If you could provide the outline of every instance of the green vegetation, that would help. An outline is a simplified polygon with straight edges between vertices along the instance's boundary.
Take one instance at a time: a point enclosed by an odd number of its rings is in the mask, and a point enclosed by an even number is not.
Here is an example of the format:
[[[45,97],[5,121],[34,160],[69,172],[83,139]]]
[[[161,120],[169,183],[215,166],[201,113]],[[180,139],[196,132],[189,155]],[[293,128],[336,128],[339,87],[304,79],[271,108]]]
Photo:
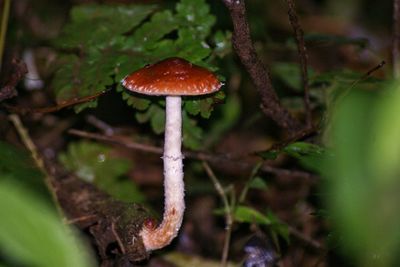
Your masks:
[[[313,127],[299,130],[281,129],[260,108],[260,92],[232,49],[236,36],[232,34],[232,22],[222,1],[191,0],[147,2],[122,4],[129,1],[88,1],[101,3],[77,4],[75,0],[66,3],[38,0],[33,12],[22,19],[19,3],[4,2],[0,39],[0,55],[4,55],[2,70],[6,69],[0,80],[0,141],[0,266],[61,266],[91,267],[97,263],[129,266],[128,262],[149,257],[135,238],[143,223],[150,224],[145,206],[161,215],[162,183],[161,149],[165,120],[165,101],[163,97],[140,96],[126,91],[120,82],[127,74],[168,57],[180,57],[214,72],[225,85],[219,93],[197,97],[183,97],[183,137],[187,209],[182,235],[167,250],[150,256],[184,266],[219,266],[218,257],[223,254],[222,265],[238,266],[251,257],[245,249],[253,236],[261,236],[268,245],[261,256],[272,255],[266,267],[277,261],[284,266],[332,266],[391,267],[400,265],[400,259],[396,253],[400,243],[400,118],[400,81],[391,78],[391,65],[382,61],[386,56],[387,22],[381,17],[374,19],[376,29],[363,25],[364,16],[380,3],[350,1],[351,8],[339,16],[347,18],[339,21],[326,19],[346,6],[348,1],[297,1],[300,25],[304,21],[304,38],[309,56],[308,77],[302,77],[303,66],[298,63],[297,43],[288,27],[290,20],[284,18],[283,4],[272,1],[246,1],[249,22],[256,52],[270,73],[272,84],[284,109],[304,126],[306,117],[303,80],[307,78]],[[30,91],[21,83],[17,86],[18,96],[14,99],[2,98],[13,67],[8,58],[18,49],[34,50],[38,69],[46,85],[42,90]],[[7,116],[12,113],[19,113],[46,162],[49,173],[42,173],[30,154],[21,147],[19,138]],[[67,196],[95,203],[63,203],[81,232],[68,224],[51,195],[55,189],[45,183],[45,176],[63,181],[73,177],[78,183],[63,193],[60,201],[68,202]],[[58,105],[95,95],[105,91],[102,96],[52,114],[28,112],[30,108]],[[52,26],[38,23],[58,17],[56,33],[51,38],[42,32],[53,32]],[[49,17],[37,10],[54,10],[61,13]],[[79,129],[87,135],[72,136],[70,128]],[[90,123],[87,114],[99,121]],[[112,128],[112,134],[106,133],[104,127]],[[126,153],[138,153],[129,158]]]

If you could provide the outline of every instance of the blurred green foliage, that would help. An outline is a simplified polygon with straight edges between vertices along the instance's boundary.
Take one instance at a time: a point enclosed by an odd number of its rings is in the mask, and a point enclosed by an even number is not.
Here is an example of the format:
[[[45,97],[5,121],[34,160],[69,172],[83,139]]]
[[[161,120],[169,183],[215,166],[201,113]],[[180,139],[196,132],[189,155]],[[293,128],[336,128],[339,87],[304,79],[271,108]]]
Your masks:
[[[1,157],[0,166],[0,173],[3,177],[8,176],[12,176],[20,178],[26,177],[30,177],[30,180],[42,182],[40,181],[43,177],[42,173],[37,169],[29,154],[22,150],[20,150],[10,144],[0,141],[0,159]]]
[[[328,45],[333,46],[349,45],[353,45],[357,47],[361,50],[362,49],[368,48],[369,44],[369,39],[362,37],[351,37],[343,35],[335,35],[323,33],[304,33],[304,39],[306,43],[312,43],[313,45],[326,46]],[[294,49],[293,50],[297,49],[295,39],[293,38],[289,38],[286,43],[286,47]]]
[[[235,221],[239,222],[254,223],[264,225],[268,225],[272,222],[268,219],[269,218],[255,209],[248,206],[240,205],[238,205],[235,209],[233,214],[235,219]]]
[[[340,235],[338,239],[342,241],[342,248],[362,266],[396,266],[395,260],[400,238],[400,195],[398,191],[400,184],[400,125],[399,121],[400,107],[400,85],[397,81],[392,87],[382,88],[380,92],[353,91],[343,98],[336,102],[332,117],[332,124],[328,133],[334,156],[327,159],[327,167],[324,174],[328,179],[325,190],[327,194],[326,200],[330,208],[330,216],[333,220],[335,228]]]
[[[272,72],[276,78],[280,79],[285,85],[297,92],[302,92],[303,88],[302,81],[301,70],[299,64],[290,62],[275,62],[271,67]],[[314,72],[312,68],[308,68],[308,74],[309,78],[313,76]]]
[[[297,159],[302,166],[307,169],[315,172],[322,173],[324,164],[323,164],[325,159],[330,156],[330,152],[326,149],[318,145],[304,142],[296,142],[288,145],[282,150],[290,156]]]
[[[0,251],[2,263],[6,266],[68,266],[87,267],[92,265],[87,254],[88,250],[84,248],[80,240],[75,236],[75,232],[64,224],[57,214],[54,207],[50,204],[48,196],[44,197],[44,192],[48,193],[43,184],[43,174],[37,169],[27,153],[17,149],[11,145],[0,142],[0,224]]]
[[[280,149],[276,149],[257,152],[257,155],[266,160],[276,159],[280,154],[284,154],[289,156],[298,160],[299,164],[303,167],[312,171],[320,173],[323,171],[323,163],[326,157],[329,157],[331,153],[329,150],[319,145],[305,142],[293,142]]]
[[[160,98],[132,95],[125,91],[119,82],[128,74],[148,64],[170,57],[180,57],[214,71],[218,69],[210,63],[214,58],[223,56],[230,52],[229,32],[217,32],[211,35],[211,28],[215,22],[215,17],[211,15],[207,3],[203,0],[183,0],[176,5],[175,11],[166,9],[158,9],[153,5],[110,6],[106,5],[83,5],[74,7],[71,12],[71,21],[65,26],[62,35],[53,43],[60,48],[75,52],[66,54],[59,59],[60,67],[54,78],[53,85],[58,102],[77,97],[81,97],[95,94],[115,85],[125,101],[137,110],[136,117],[139,122],[144,123],[150,122],[152,128],[155,133],[162,133],[164,129],[164,111],[163,102]],[[218,93],[208,97],[184,98],[184,109],[191,115],[201,115],[204,119],[209,117],[215,103],[224,99],[224,93]],[[184,145],[193,149],[200,149],[201,130],[189,116],[185,116],[183,120],[184,125]],[[97,106],[97,100],[75,106],[75,111],[79,112],[86,108]],[[191,132],[187,131],[196,128]]]
[[[253,189],[266,190],[268,187],[267,183],[260,177],[258,176],[256,176],[248,182],[248,185],[249,189]]]
[[[128,178],[127,174],[132,167],[130,160],[113,155],[111,150],[108,146],[92,142],[84,141],[70,143],[66,152],[60,154],[59,158],[66,168],[85,181],[94,184],[99,188],[119,200],[129,202],[144,202],[144,197],[135,184]]]

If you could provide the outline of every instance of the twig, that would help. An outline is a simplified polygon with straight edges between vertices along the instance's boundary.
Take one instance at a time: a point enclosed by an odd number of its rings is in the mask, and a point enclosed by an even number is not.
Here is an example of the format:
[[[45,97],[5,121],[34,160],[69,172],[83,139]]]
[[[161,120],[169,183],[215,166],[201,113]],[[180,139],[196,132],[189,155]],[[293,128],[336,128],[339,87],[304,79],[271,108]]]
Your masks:
[[[131,141],[127,138],[112,136],[112,137],[100,134],[87,132],[74,129],[72,129],[67,132],[73,135],[82,137],[111,143],[122,146],[128,148],[161,155],[163,153],[163,149],[160,147],[149,145],[137,143]],[[213,154],[205,152],[201,152],[185,150],[184,149],[183,153],[186,158],[190,158],[200,160],[211,162],[215,164],[227,163],[243,169],[250,169],[254,166],[254,162],[247,161],[239,158],[233,158],[228,155],[230,154]],[[290,170],[271,166],[265,163],[261,166],[260,170],[264,172],[271,173],[278,176],[283,176],[296,177],[314,181],[318,180],[318,176],[311,174],[307,172],[296,170]]]
[[[250,183],[254,178],[256,176],[262,165],[262,162],[260,162],[256,164],[252,170],[247,182],[246,181],[245,185],[242,190],[239,196],[238,203],[244,203],[245,200],[247,196],[248,192],[250,188]]]
[[[233,212],[231,208],[230,204],[223,188],[219,181],[206,161],[202,161],[202,164],[207,174],[212,181],[216,190],[220,196],[224,206],[225,212],[226,225],[225,229],[226,231],[221,262],[221,267],[225,267],[227,266],[229,251],[231,237],[232,231],[232,226],[234,222],[233,216]]]
[[[87,221],[91,220],[95,218],[97,218],[97,216],[92,214],[91,215],[87,215],[78,217],[77,218],[69,219],[65,219],[64,222],[66,224],[71,224],[69,225],[75,224],[79,222]]]
[[[39,108],[28,108],[16,106],[12,106],[4,104],[3,106],[7,108],[9,111],[24,115],[24,114],[31,113],[49,113],[58,111],[64,108],[66,108],[75,105],[88,102],[97,99],[97,98],[111,90],[111,87],[93,95],[87,96],[80,98],[75,98],[68,100],[63,101],[58,104],[59,105],[49,107]]]
[[[88,115],[86,118],[86,121],[91,124],[95,127],[102,131],[105,135],[110,136],[114,135],[114,131],[113,127],[112,127],[105,122],[92,115]]]
[[[13,114],[9,116],[9,118],[14,125],[20,137],[24,144],[28,149],[31,153],[33,159],[36,164],[41,171],[46,174],[47,172],[44,162],[38,153],[36,147],[30,137],[28,133],[26,128],[23,126],[21,121],[18,115],[14,114]],[[46,179],[48,178],[46,175]]]
[[[43,159],[40,155],[27,130],[23,125],[18,115],[14,114],[8,116],[10,120],[14,125],[22,141],[25,146],[29,150],[34,161],[37,166],[44,175],[45,177],[45,183],[48,189],[52,196],[54,204],[58,210],[59,214],[63,216],[63,212],[58,202],[57,197],[56,190],[53,186],[52,182],[52,178],[49,173],[46,167],[45,163]]]
[[[306,128],[298,132],[286,139],[280,142],[276,143],[270,147],[270,148],[262,152],[275,151],[279,151],[281,150],[288,145],[294,142],[296,142],[300,140],[302,140],[311,136],[317,133],[319,129],[315,126],[314,126],[310,128]]]
[[[378,65],[369,70],[362,76],[356,80],[347,88],[342,97],[346,96],[356,85],[363,81],[367,79],[376,71],[383,67],[386,63],[385,61],[381,61]]]
[[[367,78],[376,71],[383,67],[386,63],[384,60],[382,61],[376,66],[369,70],[361,79],[362,80],[366,79]]]
[[[11,63],[12,69],[10,76],[6,82],[5,85],[0,88],[0,102],[7,99],[14,97],[18,94],[15,88],[18,83],[23,77],[27,72],[27,68],[24,62],[15,58],[14,58]]]
[[[282,106],[274,89],[268,71],[263,64],[257,55],[251,39],[250,30],[246,17],[246,9],[244,0],[221,0],[229,10],[233,25],[233,34],[232,38],[233,46],[242,63],[245,67],[251,78],[261,97],[262,111],[270,118],[281,127],[291,132],[300,129],[301,127],[300,123],[292,117],[288,110]]]
[[[9,12],[10,8],[11,0],[4,0],[4,5],[2,11],[2,15],[0,31],[0,72],[2,68],[2,63],[3,55],[5,47],[5,43],[7,28],[8,24]]]
[[[317,251],[325,251],[325,248],[317,241],[308,236],[307,236],[299,231],[295,228],[286,223],[285,223],[288,227],[289,233],[295,238],[303,243],[307,246]]]
[[[298,50],[299,59],[300,63],[302,81],[304,93],[303,102],[304,100],[306,119],[306,124],[307,128],[312,128],[312,112],[311,108],[309,92],[308,71],[308,57],[304,39],[304,33],[299,22],[294,2],[293,0],[287,0],[288,8],[288,13],[290,22],[293,29]]]
[[[92,139],[109,142],[120,145],[124,146],[124,147],[136,150],[139,150],[155,154],[162,154],[164,150],[160,147],[138,143],[127,141],[122,138],[119,138],[115,136],[113,137],[108,136],[100,134],[87,132],[79,130],[73,129],[69,129],[68,133],[73,135],[82,137]]]
[[[126,251],[125,246],[124,246],[122,241],[115,228],[115,224],[113,221],[111,224],[111,230],[113,234],[116,239],[119,246],[121,250],[122,254],[126,254]]]
[[[393,71],[393,75],[395,79],[399,78],[400,76],[400,50],[399,52],[400,46],[400,0],[394,0],[393,11],[393,30],[392,51]]]

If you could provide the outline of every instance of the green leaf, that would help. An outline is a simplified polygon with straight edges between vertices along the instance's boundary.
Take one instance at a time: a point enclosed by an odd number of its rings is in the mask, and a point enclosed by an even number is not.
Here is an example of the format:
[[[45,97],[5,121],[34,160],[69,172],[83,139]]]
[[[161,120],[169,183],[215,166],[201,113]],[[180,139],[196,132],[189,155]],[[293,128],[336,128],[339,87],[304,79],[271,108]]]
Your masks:
[[[207,146],[213,145],[220,140],[228,130],[235,126],[239,119],[240,118],[242,106],[240,98],[235,94],[230,94],[225,100],[225,104],[216,106],[216,115],[213,119],[208,121],[209,128],[206,133],[207,134],[205,144]],[[221,101],[220,97],[224,100],[224,94],[222,91],[221,94],[216,94],[214,98],[215,102]]]
[[[267,183],[260,177],[255,177],[249,181],[249,188],[254,189],[264,190],[268,188]]]
[[[182,25],[187,25],[190,30],[196,35],[192,36],[197,38],[195,39],[204,39],[209,35],[211,28],[214,24],[216,20],[214,16],[210,14],[210,10],[205,0],[199,0],[195,1],[191,0],[181,0],[181,2],[177,4],[176,11],[177,9],[177,16],[180,20]]]
[[[15,147],[7,143],[0,141],[0,175],[10,175],[14,176],[18,180],[26,178],[24,177],[29,177],[29,179],[40,179],[44,176],[39,172],[34,163],[31,159],[29,154],[25,151],[16,149]]]
[[[184,104],[184,108],[187,112],[189,114],[194,116],[200,114],[202,118],[206,118],[207,119],[210,117],[211,113],[214,109],[214,105],[215,105],[225,98],[225,94],[221,91],[207,97],[195,98],[191,97],[185,98]]]
[[[154,106],[154,111],[152,115],[150,120],[151,126],[153,130],[156,134],[160,134],[164,132],[165,128],[165,119],[166,113],[165,115],[165,110],[156,105],[152,105],[153,108]]]
[[[135,114],[136,118],[140,124],[141,123],[150,122],[150,124],[153,130],[156,134],[160,134],[164,132],[165,126],[165,110],[158,105],[156,104],[152,104],[148,109],[143,112],[138,112]]]
[[[325,174],[327,178],[326,189],[328,193],[327,200],[335,229],[340,235],[343,250],[358,261],[360,266],[396,266],[394,262],[399,244],[400,234],[398,226],[400,222],[400,210],[398,205],[400,198],[398,191],[399,186],[400,134],[399,112],[400,86],[396,82],[392,88],[383,88],[384,94],[357,91],[351,92],[338,103],[333,113],[333,121],[329,133],[330,141],[334,146],[334,157],[328,158]]]
[[[290,144],[283,149],[284,152],[293,157],[298,159],[300,163],[306,168],[319,172],[322,172],[323,168],[323,163],[326,157],[330,156],[329,152],[325,149],[317,145],[309,143],[303,142],[296,142],[291,144]]]
[[[144,110],[148,109],[152,101],[143,97],[138,97],[134,95],[128,93],[124,90],[122,86],[118,86],[117,89],[122,94],[122,98],[126,101],[129,106],[131,106],[140,111],[144,111]]]
[[[300,157],[306,155],[322,155],[325,151],[323,148],[317,145],[309,143],[303,142],[296,142],[290,144],[286,146],[283,150],[290,155],[296,157]]]
[[[200,101],[198,100],[186,100],[185,103],[185,109],[188,113],[188,114],[192,115],[196,115],[200,113]]]
[[[301,89],[301,71],[299,65],[295,63],[280,62],[276,62],[278,63],[273,64],[272,69],[274,75],[280,79],[288,86],[293,89],[295,89],[298,91],[302,90]]]
[[[217,68],[205,60],[211,55],[213,49],[207,42],[211,37],[211,28],[215,22],[215,17],[211,15],[208,4],[203,0],[183,0],[176,5],[175,11],[166,9],[154,13],[154,6],[126,5],[117,6],[97,5],[91,5],[75,7],[71,14],[71,20],[65,28],[62,35],[55,43],[61,46],[79,48],[79,56],[71,55],[60,58],[60,68],[56,73],[53,83],[57,100],[59,102],[74,98],[87,96],[96,94],[113,85],[130,73],[146,65],[168,57],[178,56],[212,70]],[[162,133],[164,128],[163,121],[163,113],[158,106],[158,98],[128,94],[119,83],[116,87],[127,104],[143,112],[136,114],[136,118],[142,123],[149,122],[155,133]],[[218,93],[208,97],[187,100],[185,107],[190,114],[199,114],[204,118],[209,118],[215,104],[223,99],[224,93]],[[184,144],[193,147],[198,147],[198,138],[201,134],[201,130],[197,125],[192,129],[186,126],[186,140]],[[228,40],[229,33],[218,33],[215,37],[216,49],[224,49]],[[74,109],[78,112],[88,107],[95,107],[98,101],[94,101],[80,105]],[[87,23],[86,29],[79,31]]]
[[[265,160],[271,160],[276,159],[280,152],[281,151],[273,150],[265,150],[267,151],[262,151],[255,153],[259,156]]]
[[[95,266],[88,256],[88,249],[84,247],[80,242],[72,229],[68,229],[66,225],[59,219],[54,210],[50,209],[48,205],[44,204],[39,198],[30,192],[15,184],[4,182],[5,177],[1,175],[0,180],[0,249],[2,252],[2,256],[7,258],[11,261],[19,263],[18,266],[31,266],[54,267],[54,266],[67,267],[73,266],[80,267]]]
[[[282,62],[278,62],[273,64],[272,69],[273,74],[285,83],[285,85],[289,86],[290,88],[294,89],[299,92],[303,91],[302,84],[302,76],[300,66],[298,63]],[[314,73],[313,69],[309,68],[308,69],[308,78],[313,77]]]
[[[102,91],[114,83],[113,77],[119,80],[123,77],[135,67],[139,67],[144,64],[141,58],[132,63],[130,57],[125,54],[129,53],[121,50],[121,46],[124,42],[125,37],[124,34],[142,22],[148,15],[154,11],[155,7],[151,5],[133,5],[129,6],[123,5],[118,6],[98,5],[93,4],[74,7],[71,12],[71,22],[66,25],[62,34],[55,42],[56,45],[66,48],[79,48],[84,56],[69,55],[59,59],[61,68],[56,72],[53,83],[55,89],[56,99],[59,102],[75,98],[93,95]],[[76,107],[74,111],[79,112],[87,108],[92,108],[97,106],[97,101],[95,100],[88,103],[82,104]]]
[[[194,33],[192,29],[183,28],[180,29],[178,34],[179,38],[176,40],[175,45],[177,49],[177,56],[188,60],[194,63],[200,62],[202,60],[207,57],[211,54],[211,48],[204,40],[198,39],[197,33]]]
[[[145,199],[133,182],[128,179],[127,174],[131,167],[131,162],[125,159],[113,156],[111,149],[106,146],[95,143],[82,141],[84,142],[70,143],[66,152],[60,155],[60,160],[68,170],[73,172],[80,178],[86,181],[94,184],[114,197],[120,200],[130,202],[141,202]]]
[[[97,58],[93,61],[83,61],[75,56],[62,57],[63,67],[56,72],[54,79],[54,89],[58,103],[75,98],[81,98],[87,96],[93,95],[105,90],[107,86],[114,84],[111,76],[114,72],[116,58],[106,53],[102,54],[95,52],[88,56]],[[75,111],[78,112],[88,107],[96,107],[98,102],[94,100],[83,104],[76,107]]]
[[[269,211],[268,210],[267,215],[268,218],[271,222],[269,229],[270,231],[276,246],[279,247],[279,243],[278,236],[282,237],[286,242],[288,245],[290,242],[290,236],[289,229],[287,224],[281,222],[281,221],[273,212]]]
[[[197,126],[196,121],[192,119],[185,113],[184,111],[182,121],[183,119],[183,145],[188,148],[193,150],[197,150],[201,148],[202,147],[202,143],[203,131],[200,127]]]
[[[235,220],[239,222],[254,223],[265,225],[267,225],[271,224],[271,220],[266,216],[258,211],[248,206],[244,206],[240,205],[235,208],[234,212],[234,216]]]
[[[166,10],[154,14],[149,22],[144,23],[141,27],[136,30],[132,37],[128,38],[126,44],[123,46],[128,49],[132,49],[136,51],[152,50],[157,49],[157,44],[165,35],[170,33],[175,30],[180,26],[170,10]]]
[[[24,184],[26,188],[30,188],[32,190],[48,197],[48,191],[44,183],[44,175],[40,172],[31,158],[30,154],[24,150],[20,150],[9,144],[0,141],[0,175],[8,178],[12,180],[19,181]]]
[[[186,100],[185,103],[185,108],[188,113],[192,115],[196,115],[200,113],[203,118],[209,118],[213,109],[212,104],[214,103],[213,102],[212,98],[208,97],[209,98],[194,100]]]
[[[232,48],[231,41],[232,36],[231,32],[227,32],[217,31],[214,36],[213,40],[215,47],[213,52],[219,57],[222,58],[231,53],[232,52]]]
[[[122,34],[127,32],[136,26],[150,14],[155,9],[155,5],[101,5],[91,4],[89,5],[85,5],[75,6],[71,11],[71,22],[66,25],[61,36],[56,41],[57,45],[67,48],[78,48],[88,49],[92,47],[103,48],[114,44],[121,41]]]

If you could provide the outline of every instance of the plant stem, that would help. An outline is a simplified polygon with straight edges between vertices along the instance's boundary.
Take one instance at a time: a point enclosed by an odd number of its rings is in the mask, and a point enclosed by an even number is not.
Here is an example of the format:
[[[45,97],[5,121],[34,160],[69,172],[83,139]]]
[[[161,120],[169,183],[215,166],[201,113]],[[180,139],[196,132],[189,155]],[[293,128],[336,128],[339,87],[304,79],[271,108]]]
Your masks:
[[[239,197],[239,203],[243,203],[247,196],[247,194],[249,189],[250,183],[254,178],[262,166],[263,162],[259,161],[252,170],[250,176],[241,193]]]
[[[45,163],[43,159],[40,155],[27,130],[22,123],[19,116],[15,114],[13,114],[8,117],[13,124],[26,148],[30,151],[32,157],[35,163],[40,170],[45,176],[45,183],[48,189],[52,196],[54,205],[55,205],[59,213],[63,217],[65,217],[57,199],[56,191],[51,181],[52,178],[49,173],[46,167]]]
[[[304,92],[304,96],[303,99],[305,108],[306,126],[308,128],[312,128],[312,111],[311,107],[309,91],[308,70],[308,57],[304,39],[304,33],[301,27],[296,11],[295,4],[293,0],[286,0],[288,4],[288,12],[290,23],[293,29],[298,51],[302,81],[303,88]]]
[[[284,107],[278,97],[271,80],[269,72],[257,54],[251,36],[250,27],[247,18],[246,11],[245,0],[222,0],[230,14],[233,26],[232,44],[235,51],[248,73],[260,96],[261,104],[261,110],[278,125],[282,128],[287,130],[291,134],[301,129],[302,125],[290,114],[289,110]]]
[[[232,209],[225,192],[222,186],[206,161],[202,161],[202,164],[209,177],[212,181],[217,192],[219,194],[224,206],[226,219],[226,229],[225,227],[226,233],[224,243],[223,251],[221,261],[221,265],[222,267],[226,267],[228,262],[229,249],[232,230],[232,226],[234,221],[233,218]]]
[[[6,35],[8,22],[9,15],[10,5],[11,0],[4,0],[4,4],[3,8],[1,24],[0,33],[0,71],[1,69],[3,56],[5,44]]]

